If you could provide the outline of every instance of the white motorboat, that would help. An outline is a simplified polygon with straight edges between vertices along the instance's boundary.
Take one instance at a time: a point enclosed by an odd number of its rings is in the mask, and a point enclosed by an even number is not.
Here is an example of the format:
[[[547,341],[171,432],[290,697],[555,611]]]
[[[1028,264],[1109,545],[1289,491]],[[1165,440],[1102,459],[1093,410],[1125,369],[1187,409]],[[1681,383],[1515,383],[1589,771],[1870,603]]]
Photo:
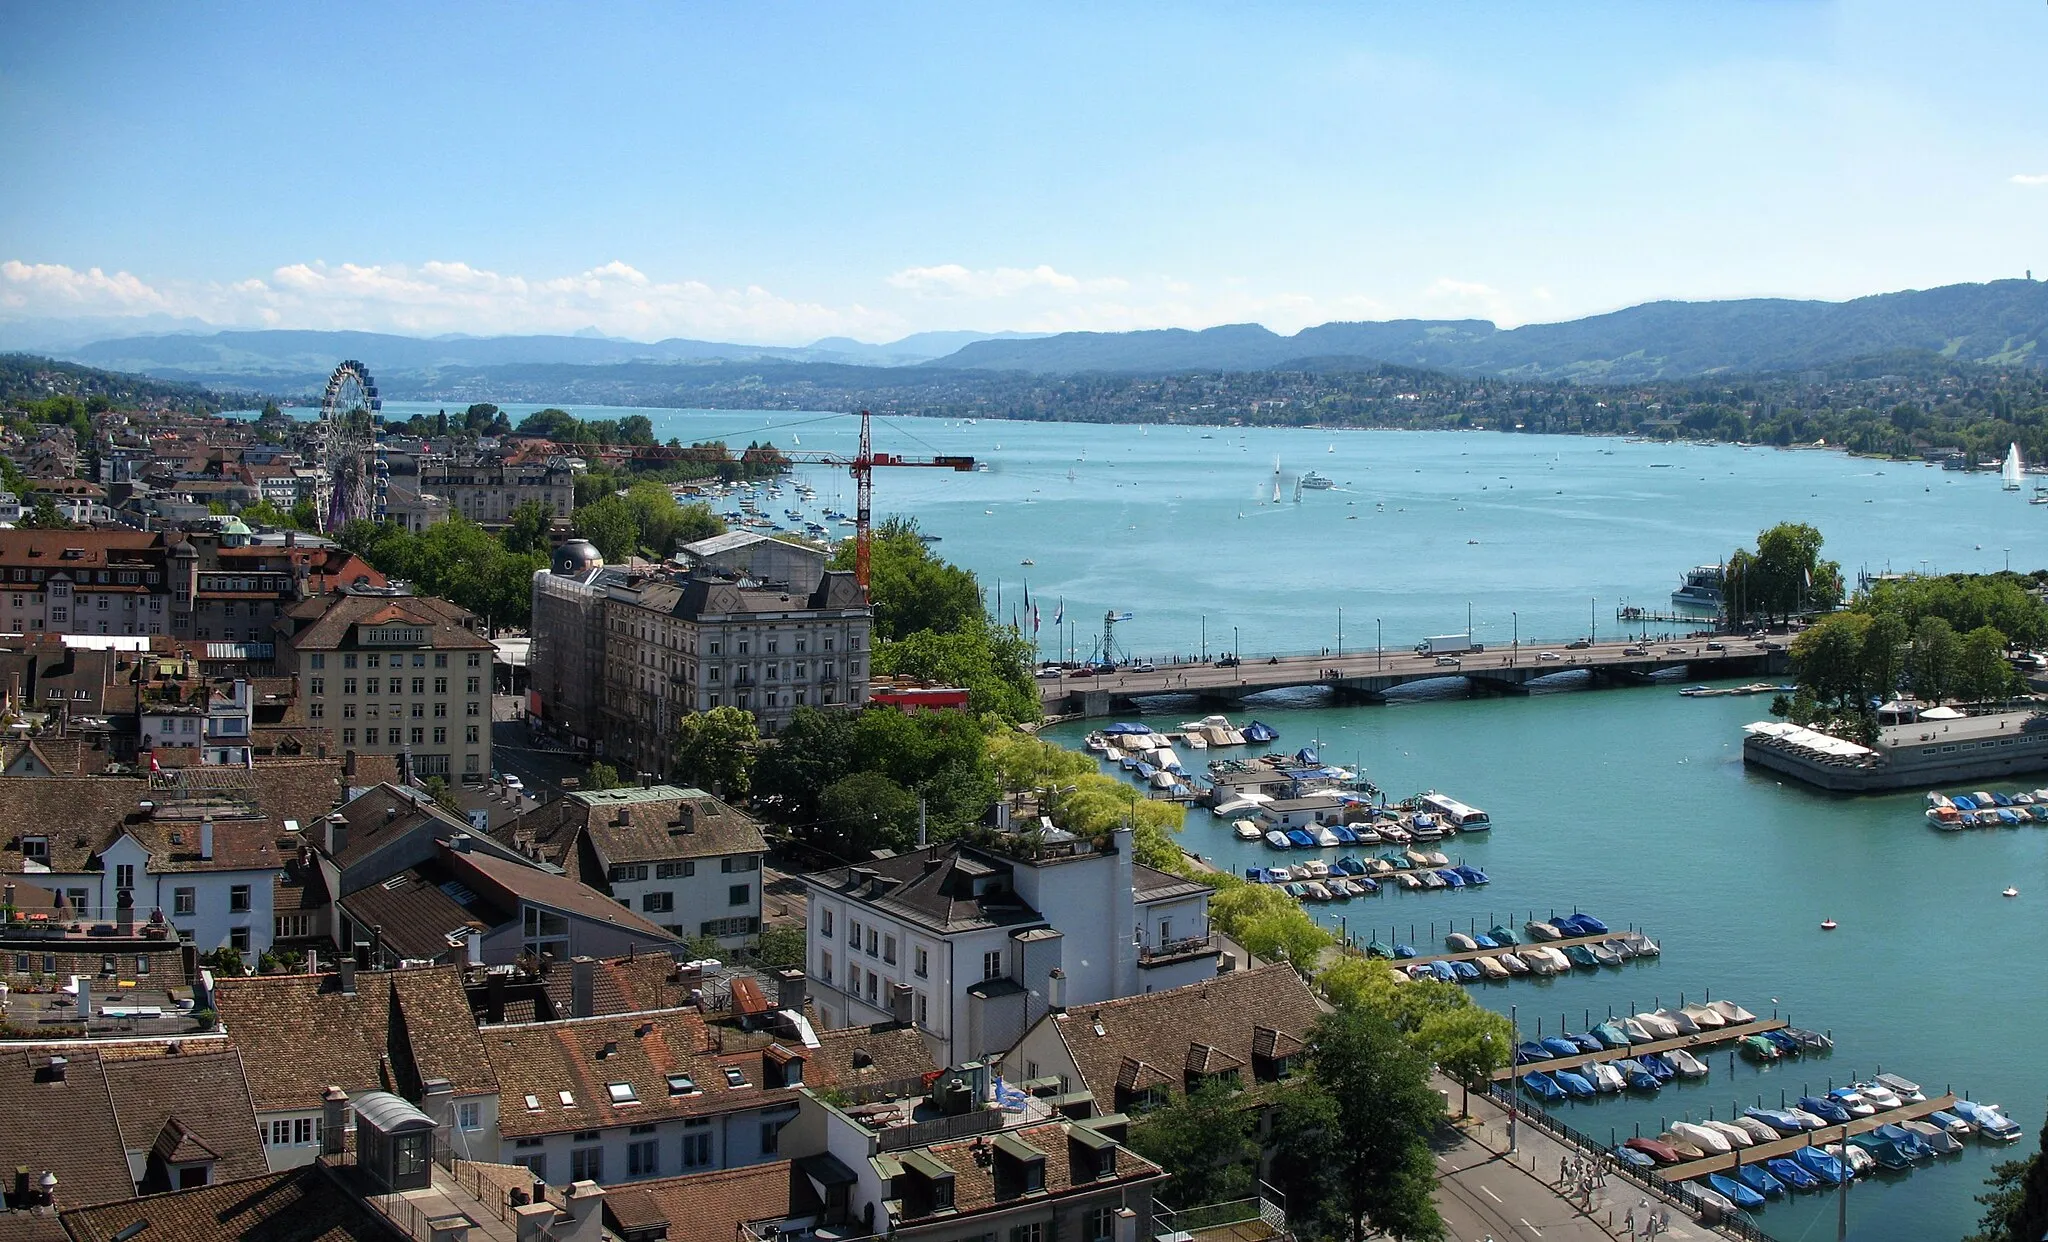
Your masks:
[[[1726,1025],[1727,1021],[1718,1011],[1707,1006],[1694,1004],[1683,1007],[1680,1012],[1702,1030],[1717,1029]]]
[[[1670,1024],[1678,1034],[1685,1035],[1697,1034],[1700,1030],[1699,1024],[1683,1011],[1667,1007],[1655,1010],[1655,1015]]]
[[[1867,1101],[1878,1109],[1887,1110],[1901,1107],[1903,1102],[1899,1096],[1887,1088],[1875,1082],[1861,1082],[1854,1084],[1854,1089]]]
[[[1863,1176],[1875,1169],[1876,1163],[1874,1156],[1867,1150],[1857,1145],[1836,1143],[1823,1146],[1824,1151],[1846,1165],[1854,1176]]]
[[[1474,964],[1481,972],[1483,978],[1490,980],[1503,980],[1509,977],[1509,971],[1501,961],[1493,957],[1482,957],[1474,959]]]
[[[1453,932],[1446,936],[1446,946],[1453,951],[1465,951],[1472,950],[1478,947],[1473,937],[1464,933]]]
[[[1657,1038],[1635,1018],[1625,1018],[1620,1021],[1620,1026],[1631,1043],[1643,1043],[1654,1042]]]
[[[1671,1124],[1672,1133],[1690,1141],[1697,1147],[1713,1155],[1728,1154],[1733,1148],[1732,1141],[1718,1130],[1694,1123],[1679,1121]]]
[[[1180,743],[1192,750],[1206,750],[1210,744],[1205,736],[1197,732],[1190,732],[1183,735]]]
[[[1734,1025],[1756,1022],[1756,1015],[1726,1000],[1710,1002],[1710,1007],[1720,1014],[1727,1024]]]
[[[1404,845],[1412,841],[1412,834],[1400,825],[1395,823],[1387,823],[1379,826],[1379,833],[1385,842]]]
[[[1328,863],[1320,859],[1315,859],[1302,864],[1296,869],[1305,873],[1310,879],[1319,880],[1326,878],[1331,872]]]
[[[1275,829],[1267,831],[1264,835],[1264,839],[1270,847],[1283,850],[1291,848],[1291,844],[1285,834],[1279,830]]]
[[[1748,1116],[1732,1119],[1732,1123],[1749,1132],[1758,1143],[1772,1143],[1783,1137],[1777,1130],[1761,1120]]]
[[[1110,743],[1107,737],[1099,732],[1093,732],[1088,735],[1084,742],[1085,749],[1090,753],[1099,756],[1107,755],[1110,750]]]
[[[1706,1077],[1710,1071],[1706,1063],[1683,1049],[1671,1049],[1662,1054],[1672,1065],[1680,1077],[1691,1078]]]
[[[1924,1102],[1927,1098],[1918,1084],[1897,1075],[1881,1073],[1874,1077],[1877,1083],[1893,1092],[1905,1103],[1913,1103]]]
[[[1264,835],[1258,825],[1251,820],[1240,819],[1233,822],[1232,827],[1233,835],[1239,840],[1254,842],[1259,841]]]
[[[1372,845],[1381,844],[1383,840],[1381,833],[1375,828],[1365,823],[1350,825],[1358,844],[1363,845]]]
[[[1837,1088],[1829,1093],[1829,1097],[1854,1117],[1863,1117],[1874,1115],[1877,1106],[1853,1088]]]
[[[1530,973],[1530,966],[1517,954],[1511,952],[1501,954],[1493,958],[1485,959],[1495,961],[1510,975],[1520,975]]]
[[[1622,938],[1637,957],[1655,957],[1661,955],[1661,948],[1644,934],[1638,932],[1625,934]]]
[[[1668,1039],[1677,1037],[1680,1033],[1676,1025],[1657,1014],[1647,1012],[1634,1015],[1634,1021],[1651,1034],[1656,1039]]]
[[[1332,848],[1341,843],[1332,829],[1324,825],[1317,825],[1305,829],[1315,842],[1318,848]]]

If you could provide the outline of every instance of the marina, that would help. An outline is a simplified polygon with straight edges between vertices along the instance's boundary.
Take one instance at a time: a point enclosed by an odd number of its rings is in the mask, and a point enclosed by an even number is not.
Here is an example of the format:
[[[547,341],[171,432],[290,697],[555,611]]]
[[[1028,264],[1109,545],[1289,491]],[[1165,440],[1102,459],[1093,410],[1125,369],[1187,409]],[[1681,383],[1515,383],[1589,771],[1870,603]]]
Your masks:
[[[1850,1137],[1871,1132],[1883,1126],[1918,1120],[1954,1107],[1957,1097],[1951,1094],[1943,1094],[1930,1099],[1880,1111],[1871,1115],[1776,1140],[1659,1168],[1657,1172],[1664,1178],[1678,1181],[1694,1179],[1793,1154],[1802,1148],[1845,1142]]]

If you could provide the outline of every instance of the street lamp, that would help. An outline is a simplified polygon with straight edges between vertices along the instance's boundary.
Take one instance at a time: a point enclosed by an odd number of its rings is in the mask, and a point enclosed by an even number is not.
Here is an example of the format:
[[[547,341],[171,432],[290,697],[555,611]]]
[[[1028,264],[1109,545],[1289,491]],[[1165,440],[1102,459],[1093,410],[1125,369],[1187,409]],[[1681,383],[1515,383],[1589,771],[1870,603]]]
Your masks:
[[[1233,625],[1232,629],[1233,635],[1233,646],[1231,654],[1233,658],[1237,660],[1241,663],[1241,651],[1239,648],[1239,630],[1237,626]]]
[[[1518,664],[1519,652],[1519,642],[1518,613],[1511,611],[1511,619],[1513,626],[1512,654],[1514,663]]]
[[[1597,644],[1597,597],[1592,597],[1589,607],[1589,623],[1591,627],[1589,642]]]
[[[1202,659],[1206,662],[1208,658],[1208,651],[1206,641],[1206,614],[1201,616],[1201,645]]]
[[[1343,611],[1340,605],[1337,611],[1337,645],[1336,652],[1337,658],[1341,660],[1343,653]]]
[[[1376,663],[1376,668],[1383,669],[1382,623],[1380,618],[1375,617],[1375,629],[1376,639],[1375,643]]]

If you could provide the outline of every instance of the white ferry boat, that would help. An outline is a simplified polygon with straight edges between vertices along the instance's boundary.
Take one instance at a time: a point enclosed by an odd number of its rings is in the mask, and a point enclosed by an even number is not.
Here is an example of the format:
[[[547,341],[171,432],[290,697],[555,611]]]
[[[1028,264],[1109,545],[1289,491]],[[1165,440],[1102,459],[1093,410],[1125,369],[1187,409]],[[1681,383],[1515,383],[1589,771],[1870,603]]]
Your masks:
[[[1333,487],[1335,481],[1312,470],[1305,473],[1299,480],[1299,486],[1306,490],[1327,490]]]
[[[1680,586],[1671,596],[1674,604],[1684,606],[1720,608],[1724,601],[1723,589],[1725,577],[1725,567],[1719,564],[1697,566],[1686,572]]]

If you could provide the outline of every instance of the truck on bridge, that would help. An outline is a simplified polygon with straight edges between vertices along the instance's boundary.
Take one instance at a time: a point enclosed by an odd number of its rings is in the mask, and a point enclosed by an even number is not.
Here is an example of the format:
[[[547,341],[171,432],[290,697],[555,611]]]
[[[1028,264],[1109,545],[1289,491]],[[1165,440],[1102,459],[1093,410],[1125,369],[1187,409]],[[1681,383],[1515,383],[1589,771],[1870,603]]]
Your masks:
[[[1483,652],[1484,646],[1471,640],[1469,635],[1433,636],[1425,639],[1415,647],[1416,654],[1425,656],[1434,655],[1456,655]]]

